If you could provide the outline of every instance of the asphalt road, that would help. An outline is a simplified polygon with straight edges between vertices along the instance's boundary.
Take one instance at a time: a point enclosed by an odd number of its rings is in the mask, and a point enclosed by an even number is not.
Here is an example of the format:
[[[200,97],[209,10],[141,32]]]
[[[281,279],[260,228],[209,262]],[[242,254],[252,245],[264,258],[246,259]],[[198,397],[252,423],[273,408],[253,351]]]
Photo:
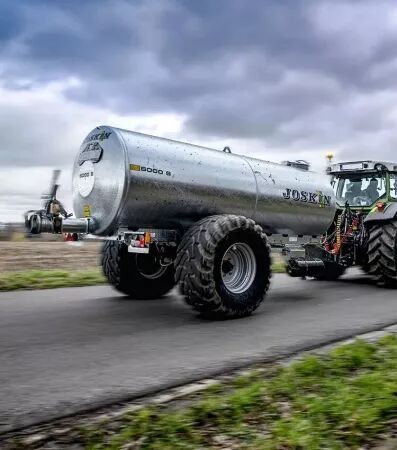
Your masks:
[[[303,281],[282,275],[274,276],[270,293],[260,310],[250,318],[221,322],[204,321],[191,312],[176,292],[161,300],[145,301],[130,301],[117,294],[109,287],[72,288],[41,291],[2,293],[0,297],[0,432],[146,393],[165,387],[217,373],[226,369],[264,358],[326,342],[397,322],[397,291],[378,288],[364,277],[353,274],[338,282]]]

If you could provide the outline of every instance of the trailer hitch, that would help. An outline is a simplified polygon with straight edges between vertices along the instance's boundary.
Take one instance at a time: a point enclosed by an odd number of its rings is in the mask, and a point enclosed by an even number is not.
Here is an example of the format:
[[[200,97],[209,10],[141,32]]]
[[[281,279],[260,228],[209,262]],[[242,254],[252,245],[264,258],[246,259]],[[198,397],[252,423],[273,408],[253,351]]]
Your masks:
[[[33,234],[50,233],[56,234],[67,233],[92,233],[95,228],[95,221],[91,218],[72,218],[72,214],[67,212],[62,203],[56,197],[59,186],[58,181],[61,171],[54,169],[50,186],[49,193],[42,195],[43,204],[43,208],[39,210],[30,210],[25,213],[25,227],[29,233]]]
[[[54,234],[69,233],[75,233],[84,234],[93,233],[95,229],[95,221],[91,218],[74,218],[70,217],[54,216],[50,214],[46,214],[42,209],[38,211],[29,211],[25,217],[25,226],[28,232],[32,234],[50,233]]]

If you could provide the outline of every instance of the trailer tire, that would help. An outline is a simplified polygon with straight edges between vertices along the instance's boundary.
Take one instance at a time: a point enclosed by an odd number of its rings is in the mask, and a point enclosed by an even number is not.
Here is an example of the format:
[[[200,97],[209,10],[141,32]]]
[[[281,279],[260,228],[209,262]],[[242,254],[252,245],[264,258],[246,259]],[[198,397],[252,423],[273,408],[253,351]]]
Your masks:
[[[116,240],[107,240],[104,245],[102,255],[102,264],[103,272],[110,284],[120,292],[127,295],[130,299],[155,299],[161,297],[167,293],[175,286],[174,273],[174,268],[172,264],[165,267],[160,266],[154,259],[149,260],[144,258],[154,258],[150,255],[145,255],[129,253],[127,245],[120,241]],[[146,273],[142,268],[146,263]]]
[[[391,287],[397,286],[397,222],[380,223],[372,226],[369,231],[368,248],[368,264],[365,268],[368,273],[376,278],[378,282],[382,283],[386,286]]]
[[[185,297],[186,302],[203,316],[210,319],[224,319],[241,317],[250,315],[261,304],[269,287],[271,274],[270,247],[261,227],[252,220],[242,216],[228,215],[219,215],[206,218],[191,227],[185,234],[178,248],[177,257],[175,261],[176,281],[180,284],[182,293]]]

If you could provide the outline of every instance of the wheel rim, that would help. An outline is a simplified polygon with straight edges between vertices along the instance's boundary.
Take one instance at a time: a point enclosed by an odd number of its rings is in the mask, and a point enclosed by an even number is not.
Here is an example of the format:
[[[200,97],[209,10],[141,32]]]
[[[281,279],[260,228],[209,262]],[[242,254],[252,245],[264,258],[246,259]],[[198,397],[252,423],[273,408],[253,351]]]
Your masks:
[[[223,256],[221,266],[221,274],[222,280],[226,288],[231,292],[235,294],[239,294],[246,291],[253,283],[256,273],[256,259],[253,251],[250,246],[244,243],[235,243],[227,249]]]
[[[161,277],[167,270],[167,266],[161,266],[157,259],[149,255],[136,255],[136,265],[139,272],[142,276],[148,279],[156,279]]]

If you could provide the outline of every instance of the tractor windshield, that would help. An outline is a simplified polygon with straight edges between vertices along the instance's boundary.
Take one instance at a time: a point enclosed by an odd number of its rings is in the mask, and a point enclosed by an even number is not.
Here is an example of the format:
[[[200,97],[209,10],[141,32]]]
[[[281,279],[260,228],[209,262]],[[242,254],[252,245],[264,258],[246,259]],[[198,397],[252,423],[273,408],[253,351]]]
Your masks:
[[[334,179],[334,188],[338,203],[341,204],[348,202],[350,206],[356,207],[361,206],[369,206],[376,202],[380,198],[384,196],[386,192],[386,183],[385,174],[369,174],[349,175],[345,177]]]
[[[397,199],[397,173],[391,173],[390,176],[390,195],[392,198]]]

